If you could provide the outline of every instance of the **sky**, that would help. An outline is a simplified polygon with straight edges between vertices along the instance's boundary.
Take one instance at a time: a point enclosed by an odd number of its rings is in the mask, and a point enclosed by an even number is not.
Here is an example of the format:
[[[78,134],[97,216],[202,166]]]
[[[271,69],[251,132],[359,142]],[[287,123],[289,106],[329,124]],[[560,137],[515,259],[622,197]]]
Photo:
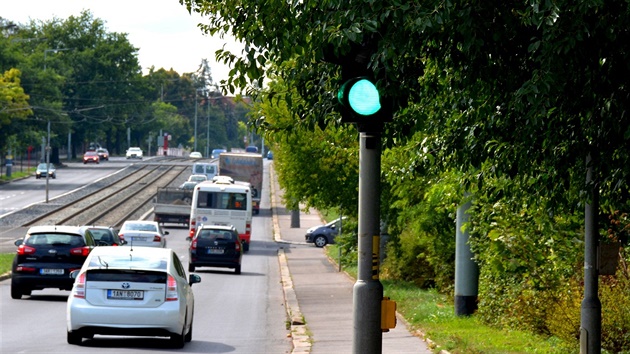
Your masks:
[[[210,66],[213,79],[215,83],[228,78],[230,67],[215,61],[215,51],[224,47],[236,54],[240,54],[243,47],[232,38],[209,37],[202,33],[197,24],[206,21],[196,13],[190,14],[178,0],[0,0],[0,16],[15,23],[27,23],[31,20],[49,20],[55,18],[66,19],[70,16],[78,16],[82,10],[90,10],[94,18],[102,19],[108,32],[126,33],[130,43],[138,49],[138,60],[145,75],[151,66],[168,70],[172,68],[180,74],[197,71],[202,59],[207,59]]]

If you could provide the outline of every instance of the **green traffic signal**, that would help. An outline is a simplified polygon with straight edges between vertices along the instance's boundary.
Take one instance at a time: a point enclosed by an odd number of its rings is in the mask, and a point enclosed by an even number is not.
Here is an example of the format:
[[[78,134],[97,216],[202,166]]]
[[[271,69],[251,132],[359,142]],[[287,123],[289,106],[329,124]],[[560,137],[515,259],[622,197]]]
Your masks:
[[[351,109],[353,113],[363,116],[370,116],[378,113],[381,109],[380,95],[376,86],[372,81],[365,77],[358,77],[347,81],[341,88],[338,93],[338,99],[341,104]]]

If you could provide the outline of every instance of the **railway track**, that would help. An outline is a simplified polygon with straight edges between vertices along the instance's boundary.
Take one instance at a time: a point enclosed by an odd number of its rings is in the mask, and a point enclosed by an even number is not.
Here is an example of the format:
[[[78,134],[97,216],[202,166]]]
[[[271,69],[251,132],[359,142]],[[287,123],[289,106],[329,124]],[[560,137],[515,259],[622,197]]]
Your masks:
[[[106,186],[67,205],[33,219],[22,225],[24,227],[55,224],[60,225],[104,225],[118,227],[127,219],[139,218],[135,215],[148,204],[152,202],[158,187],[168,186],[188,170],[186,166],[146,165],[129,175],[110,185]]]

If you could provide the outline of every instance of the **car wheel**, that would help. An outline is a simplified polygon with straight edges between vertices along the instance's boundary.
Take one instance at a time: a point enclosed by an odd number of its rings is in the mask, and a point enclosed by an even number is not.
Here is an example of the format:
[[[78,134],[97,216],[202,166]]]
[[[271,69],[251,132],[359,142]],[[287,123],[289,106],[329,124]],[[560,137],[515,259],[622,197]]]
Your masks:
[[[193,323],[192,320],[190,326],[189,331],[185,336],[184,340],[186,341],[184,342],[191,342],[192,340],[193,327]]]
[[[82,336],[78,333],[75,331],[68,331],[67,334],[67,340],[68,344],[76,345],[80,345],[82,342]]]
[[[170,337],[170,342],[173,347],[179,349],[183,348],[185,344],[185,338],[184,333],[185,325],[182,329],[182,333],[180,334],[172,334]]]
[[[244,252],[248,252],[249,250],[249,244],[248,242],[244,242],[243,244],[243,248]]]
[[[323,247],[327,244],[327,240],[325,236],[321,235],[317,235],[314,240],[314,244],[318,247]]]
[[[56,175],[54,173],[52,176],[53,179],[56,179]]]
[[[241,266],[240,264],[236,266],[235,269],[235,274],[241,274]]]
[[[86,160],[85,162],[84,160],[84,164],[87,164]]]
[[[194,272],[195,270],[195,266],[191,264],[190,263],[188,268],[189,272]]]
[[[14,299],[21,299],[23,294],[23,292],[22,288],[15,284],[11,283],[11,298]]]

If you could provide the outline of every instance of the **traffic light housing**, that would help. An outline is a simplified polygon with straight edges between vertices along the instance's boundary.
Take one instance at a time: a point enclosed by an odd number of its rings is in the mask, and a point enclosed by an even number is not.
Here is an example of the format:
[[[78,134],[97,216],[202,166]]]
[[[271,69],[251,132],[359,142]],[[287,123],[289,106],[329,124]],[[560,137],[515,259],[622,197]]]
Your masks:
[[[338,91],[337,98],[341,108],[342,122],[348,123],[369,124],[378,124],[392,120],[391,100],[383,96],[373,79],[368,76],[357,76],[349,79],[344,82]]]

